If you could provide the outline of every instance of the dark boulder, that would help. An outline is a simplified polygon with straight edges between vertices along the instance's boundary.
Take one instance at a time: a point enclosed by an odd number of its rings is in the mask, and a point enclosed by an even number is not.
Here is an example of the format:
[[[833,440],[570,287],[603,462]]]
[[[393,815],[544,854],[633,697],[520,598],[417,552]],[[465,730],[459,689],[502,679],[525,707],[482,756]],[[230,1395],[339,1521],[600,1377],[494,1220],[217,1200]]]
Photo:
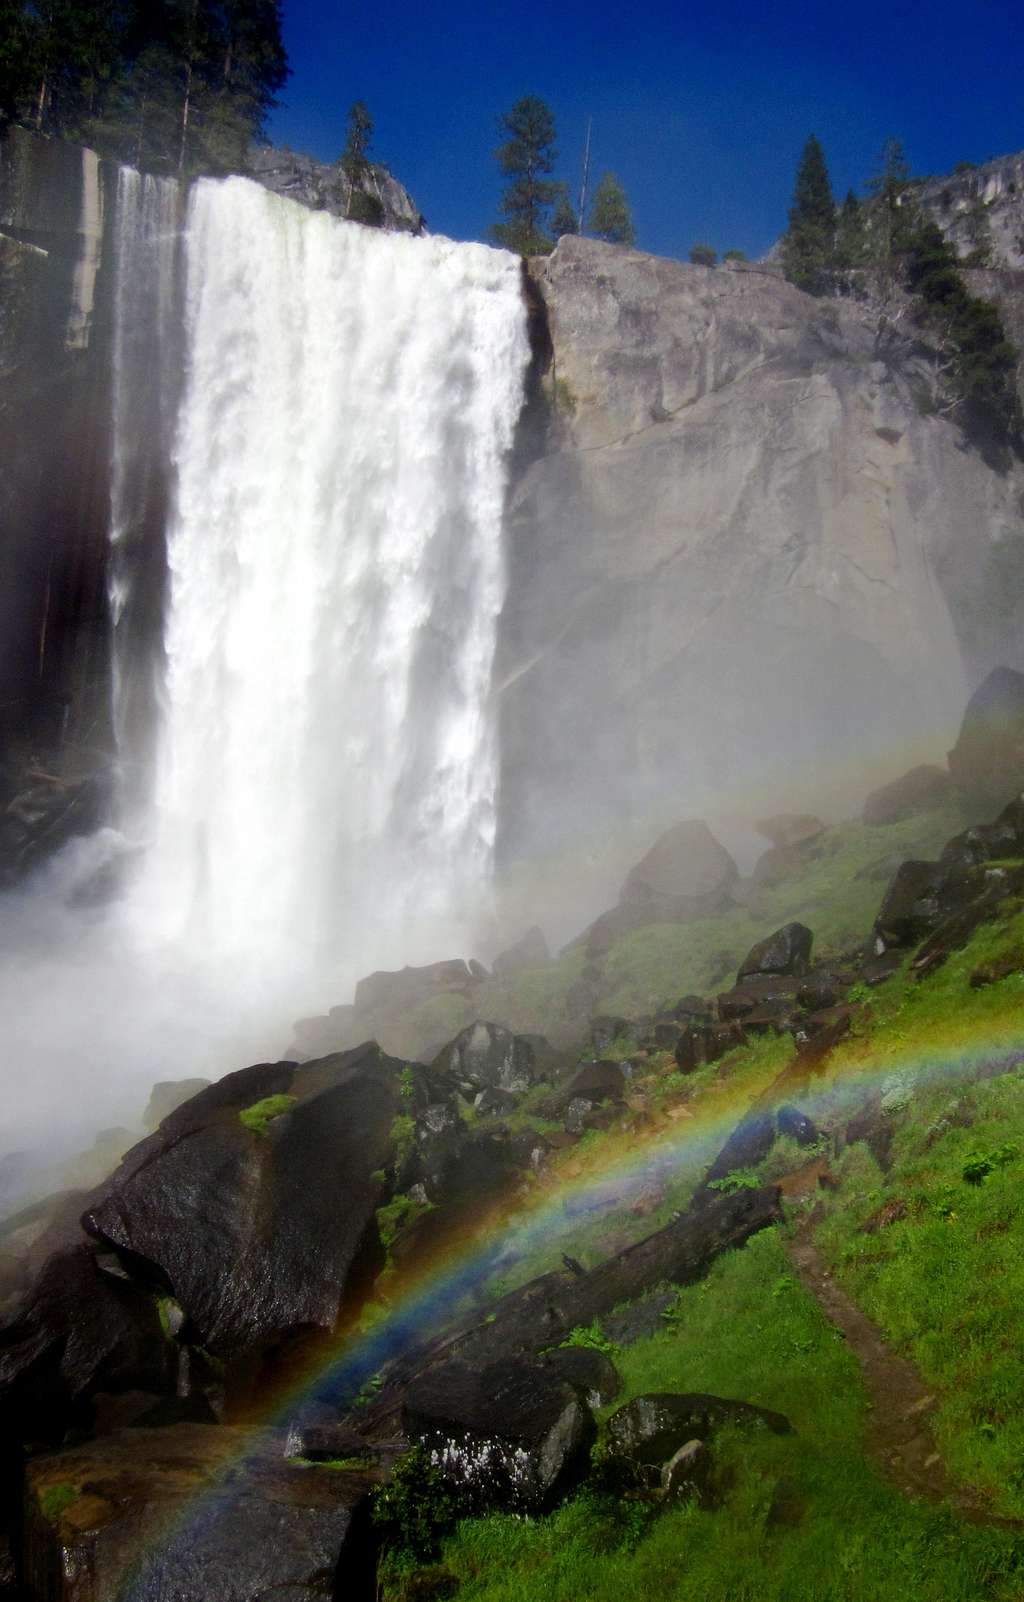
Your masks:
[[[559,1101],[564,1108],[572,1100],[582,1098],[593,1104],[609,1101],[622,1101],[625,1091],[625,1079],[620,1063],[608,1060],[584,1062],[565,1084],[560,1093]]]
[[[784,1415],[746,1403],[700,1393],[649,1393],[635,1398],[614,1413],[608,1421],[607,1436],[610,1451],[642,1467],[660,1468],[684,1445],[693,1440],[706,1441],[725,1425],[746,1425],[765,1428],[778,1435],[791,1432],[791,1425]]]
[[[665,1314],[675,1301],[675,1292],[671,1290],[654,1290],[604,1316],[601,1321],[601,1327],[607,1339],[619,1346],[629,1345],[638,1340],[647,1338],[665,1329]]]
[[[768,1155],[775,1138],[776,1128],[774,1115],[768,1111],[748,1114],[734,1129],[708,1169],[701,1185],[695,1195],[695,1201],[699,1202],[708,1194],[714,1194],[713,1184],[738,1171],[755,1168]]]
[[[776,1125],[778,1133],[794,1139],[798,1145],[805,1147],[814,1145],[820,1137],[819,1130],[812,1120],[798,1108],[788,1104],[780,1107],[776,1114]]]
[[[54,1253],[46,1262],[18,1312],[0,1333],[0,1415],[13,1437],[28,1430],[36,1439],[54,1433],[58,1436],[90,1396],[101,1390],[143,1390],[156,1393],[175,1387],[173,1349],[163,1333],[154,1296],[136,1284],[104,1274],[88,1244],[82,1243]]]
[[[535,924],[515,943],[495,957],[492,965],[494,975],[499,978],[509,977],[524,972],[547,966],[551,960],[547,942],[542,930]]]
[[[739,983],[751,976],[802,975],[807,970],[813,939],[812,931],[797,921],[785,925],[754,946],[741,964],[738,973]]]
[[[448,1074],[464,1093],[475,1097],[478,1092],[491,1088],[518,1095],[529,1089],[539,1076],[535,1051],[529,1040],[493,1023],[478,1021],[470,1025],[443,1048],[433,1064],[434,1070]]]
[[[415,1380],[407,1391],[402,1411],[402,1426],[410,1439],[423,1443],[441,1473],[469,1507],[534,1512],[550,1508],[584,1477],[595,1432],[591,1413],[576,1389],[549,1364],[508,1359],[478,1368],[453,1360]]]
[[[936,766],[924,764],[911,769],[899,778],[872,792],[865,801],[862,812],[862,821],[868,826],[882,826],[889,825],[944,804],[950,796],[952,783],[948,772]]]
[[[370,1045],[307,1065],[260,1065],[220,1081],[169,1116],[158,1132],[130,1153],[82,1216],[87,1231],[157,1285],[172,1286],[196,1342],[224,1359],[252,1353],[297,1331],[333,1330],[342,1309],[359,1295],[379,1253],[375,1217],[382,1171],[392,1152],[391,1126],[400,1105],[399,1086],[404,1066]],[[269,1096],[293,1097],[280,1115],[251,1125],[239,1116]]]
[[[622,1390],[622,1381],[613,1361],[606,1353],[591,1347],[569,1345],[555,1348],[544,1356],[543,1363],[577,1391],[595,1409],[609,1404]]]
[[[800,979],[792,975],[764,975],[758,974],[743,979],[730,990],[718,995],[718,1017],[723,1020],[744,1019],[753,1012],[767,1008],[782,1014],[792,1013],[796,1007],[796,1000],[800,987]]]
[[[974,812],[984,811],[1004,804],[1009,796],[1024,789],[1024,675],[1006,667],[996,667],[969,699],[956,744],[949,754],[949,768],[955,785],[966,805]]]
[[[714,1466],[712,1452],[705,1441],[694,1439],[682,1445],[662,1467],[660,1476],[661,1488],[666,1501],[679,1502],[694,1500],[704,1509],[715,1507]]]
[[[377,1477],[370,1471],[298,1465],[285,1459],[278,1433],[181,1423],[164,1429],[128,1429],[31,1461],[26,1469],[24,1568],[33,1595],[64,1602],[113,1602],[130,1595],[132,1602],[248,1602],[268,1596],[294,1602],[326,1602],[342,1594],[353,1602],[374,1602],[376,1553],[367,1497]]]
[[[682,1031],[676,1045],[674,1056],[680,1072],[689,1073],[700,1067],[720,1061],[729,1051],[743,1044],[745,1038],[742,1026],[738,1021],[705,1024],[691,1023]]]
[[[618,1114],[614,1107],[601,1106],[584,1097],[574,1097],[566,1104],[564,1112],[564,1128],[569,1134],[580,1135],[591,1129],[605,1129],[611,1127],[616,1121]]]

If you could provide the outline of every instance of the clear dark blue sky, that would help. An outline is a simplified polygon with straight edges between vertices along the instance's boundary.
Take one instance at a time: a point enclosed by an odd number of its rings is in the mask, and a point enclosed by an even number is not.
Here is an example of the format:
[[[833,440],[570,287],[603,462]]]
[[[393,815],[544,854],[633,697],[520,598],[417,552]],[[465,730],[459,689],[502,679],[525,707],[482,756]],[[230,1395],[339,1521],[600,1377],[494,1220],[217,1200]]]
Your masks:
[[[373,152],[409,187],[432,229],[461,239],[482,238],[496,217],[500,183],[493,157],[496,115],[525,93],[537,93],[552,106],[558,131],[559,173],[577,188],[586,117],[594,116],[593,167],[615,170],[629,193],[641,248],[682,256],[696,239],[760,255],[784,226],[798,154],[808,133],[815,131],[825,147],[836,194],[864,185],[886,135],[901,137],[914,173],[942,172],[963,159],[976,161],[1024,147],[1024,9],[1019,0],[888,0],[855,0],[837,7],[798,0],[705,0],[695,6],[656,0],[555,0],[555,4],[491,6],[472,0],[423,5],[406,0],[285,0],[285,38],[293,71],[269,130],[275,141],[333,160],[342,149],[347,108],[356,97],[366,101],[376,124]]]

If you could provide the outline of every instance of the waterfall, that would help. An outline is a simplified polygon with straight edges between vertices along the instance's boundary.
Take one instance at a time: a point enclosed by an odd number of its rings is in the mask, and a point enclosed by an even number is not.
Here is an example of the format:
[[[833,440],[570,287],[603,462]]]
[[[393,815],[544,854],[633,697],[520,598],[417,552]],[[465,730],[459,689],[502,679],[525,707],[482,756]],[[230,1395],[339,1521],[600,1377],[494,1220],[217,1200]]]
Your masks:
[[[177,275],[180,201],[177,181],[142,175],[130,167],[119,168],[115,206],[112,359],[112,437],[109,592],[112,627],[112,723],[122,762],[122,799],[129,818],[144,797],[151,764],[151,744],[156,723],[162,651],[161,640],[166,568],[167,464],[178,393],[179,360]]]
[[[496,749],[489,699],[497,620],[505,592],[501,526],[508,454],[521,404],[528,350],[517,259],[488,247],[383,233],[302,209],[240,178],[194,185],[186,226],[185,376],[174,442],[176,497],[169,525],[165,703],[156,762],[153,840],[136,899],[150,931],[253,976],[317,962],[350,977],[373,966],[448,954],[448,940],[468,940],[489,879],[495,828]]]

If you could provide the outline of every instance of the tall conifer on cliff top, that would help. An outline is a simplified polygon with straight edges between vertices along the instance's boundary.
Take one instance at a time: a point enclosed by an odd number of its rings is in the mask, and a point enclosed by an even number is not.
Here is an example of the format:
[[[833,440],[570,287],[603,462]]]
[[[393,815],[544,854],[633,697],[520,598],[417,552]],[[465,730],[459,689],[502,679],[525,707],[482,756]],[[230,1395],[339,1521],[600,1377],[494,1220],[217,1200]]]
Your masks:
[[[823,150],[817,138],[812,134],[805,143],[797,173],[792,204],[789,213],[789,225],[782,244],[783,269],[790,282],[812,294],[823,294],[831,287],[835,253],[836,209]]]

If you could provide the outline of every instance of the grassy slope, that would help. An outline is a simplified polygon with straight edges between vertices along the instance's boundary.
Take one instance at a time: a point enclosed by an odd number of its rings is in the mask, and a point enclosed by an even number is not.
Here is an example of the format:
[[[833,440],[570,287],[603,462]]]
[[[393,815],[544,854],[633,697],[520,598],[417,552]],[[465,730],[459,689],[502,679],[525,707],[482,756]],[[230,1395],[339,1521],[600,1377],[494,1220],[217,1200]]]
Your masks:
[[[791,1276],[776,1230],[721,1260],[702,1284],[679,1292],[673,1318],[664,1333],[637,1343],[617,1357],[626,1387],[620,1402],[646,1391],[695,1389],[748,1399],[787,1412],[797,1432],[786,1438],[759,1431],[720,1437],[715,1450],[721,1473],[734,1479],[723,1509],[709,1514],[690,1506],[666,1513],[634,1533],[626,1519],[605,1516],[584,1493],[544,1521],[498,1516],[464,1522],[446,1545],[442,1560],[460,1580],[461,1602],[620,1602],[623,1597],[671,1602],[965,1602],[1018,1597],[1015,1541],[1006,1533],[966,1527],[947,1511],[909,1503],[882,1483],[862,1453],[864,1399],[854,1358]],[[794,1526],[773,1523],[771,1509],[777,1491],[805,1510]],[[402,1596],[400,1581],[384,1595]]]
[[[1024,1536],[964,1524],[946,1510],[909,1502],[881,1481],[863,1448],[864,1399],[856,1363],[791,1274],[776,1230],[721,1260],[703,1284],[680,1292],[670,1328],[618,1354],[628,1396],[655,1389],[708,1389],[788,1412],[798,1431],[789,1439],[757,1434],[720,1441],[718,1458],[735,1476],[724,1507],[714,1514],[684,1507],[635,1530],[582,1495],[545,1521],[498,1516],[463,1523],[447,1545],[443,1560],[459,1580],[463,1602],[561,1602],[622,1597],[734,1602],[887,1602],[898,1599],[1020,1598],[1024,1593]],[[851,1080],[864,1073],[883,1088],[893,1130],[893,1165],[885,1176],[864,1145],[850,1146],[833,1164],[840,1190],[817,1200],[817,1238],[846,1288],[880,1325],[895,1347],[913,1357],[937,1396],[936,1437],[954,1475],[981,1491],[996,1515],[1024,1518],[1024,1202],[1024,1075],[1016,1071],[974,1083],[971,1068],[1024,1037],[1024,971],[977,991],[967,981],[977,963],[1024,949],[1024,909],[1016,905],[923,983],[901,974],[871,994],[855,1036],[835,1054],[821,1092],[821,1113],[852,1102]],[[781,1042],[773,1060],[762,1045],[688,1088],[695,1110],[709,1097],[753,1093],[781,1062]],[[772,1525],[768,1510],[780,1478],[807,1510],[796,1526]],[[905,1217],[869,1235],[860,1226],[894,1198],[906,1208]],[[594,1248],[592,1220],[559,1240],[558,1249]],[[677,1206],[693,1178],[682,1170],[668,1192]],[[589,1160],[603,1162],[608,1135],[590,1139]],[[649,1068],[651,1095],[671,1067],[655,1062]],[[534,1272],[552,1248],[549,1242],[521,1266]],[[769,1173],[785,1167],[780,1143],[764,1165]],[[946,1063],[945,1081],[928,1080],[922,1068]],[[870,884],[872,909],[881,891]]]

